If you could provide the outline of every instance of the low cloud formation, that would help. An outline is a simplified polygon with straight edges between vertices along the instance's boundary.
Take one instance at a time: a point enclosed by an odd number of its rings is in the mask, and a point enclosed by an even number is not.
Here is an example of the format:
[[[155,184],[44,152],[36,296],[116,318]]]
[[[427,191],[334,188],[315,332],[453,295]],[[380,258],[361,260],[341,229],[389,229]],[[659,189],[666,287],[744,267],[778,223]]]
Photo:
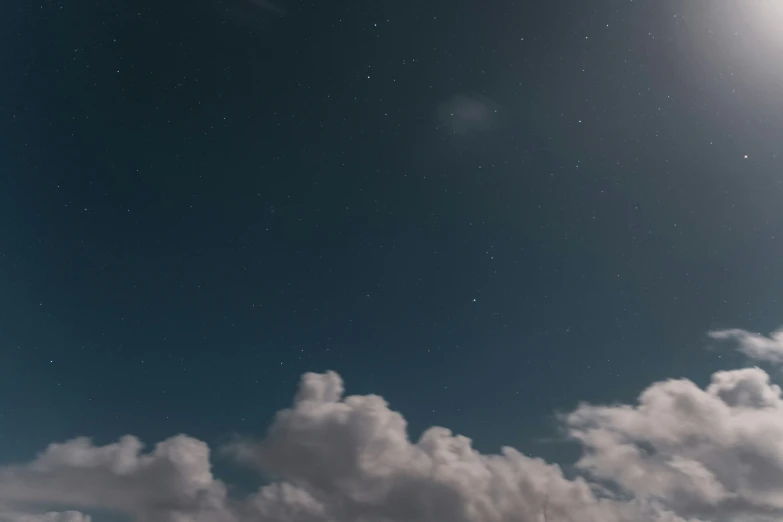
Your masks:
[[[415,444],[408,440],[405,419],[378,396],[343,396],[343,385],[339,375],[331,373],[305,375],[292,408],[279,413],[265,440],[240,442],[229,448],[238,460],[280,478],[293,486],[289,491],[263,495],[285,505],[303,516],[289,516],[285,520],[386,521],[414,522],[445,521],[458,522],[537,521],[547,509],[553,520],[614,521],[639,519],[626,516],[615,502],[598,499],[584,480],[566,480],[558,467],[524,455],[511,448],[504,448],[502,455],[483,455],[473,449],[468,438],[454,435],[445,428],[430,428]]]
[[[715,373],[705,389],[686,379],[653,383],[633,405],[600,406],[584,404],[562,418],[564,428],[583,448],[576,479],[567,478],[558,466],[505,447],[497,456],[478,453],[469,439],[438,427],[430,428],[415,442],[408,438],[405,419],[378,396],[345,396],[341,378],[333,372],[304,375],[292,406],[278,413],[265,438],[237,440],[222,452],[274,481],[246,498],[229,498],[226,486],[211,474],[209,449],[203,442],[184,436],[172,437],[145,454],[138,439],[128,436],[109,446],[95,446],[86,438],[52,445],[27,465],[0,468],[0,506],[12,506],[17,513],[25,508],[69,506],[87,513],[94,509],[116,511],[141,522],[660,522],[770,522],[783,519],[783,401],[780,390],[760,368]],[[90,518],[75,512],[0,518],[0,522],[88,522]]]
[[[91,522],[91,517],[82,513],[74,511],[67,511],[65,512],[48,512],[40,514],[0,513],[0,522]]]
[[[105,446],[94,446],[88,438],[78,438],[62,444],[53,444],[28,465],[0,468],[0,502],[17,505],[67,505],[85,509],[98,508],[130,514],[142,522],[180,522],[191,521],[216,522],[229,520],[224,502],[226,495],[225,486],[213,477],[210,470],[209,449],[205,443],[185,436],[177,436],[158,444],[151,453],[143,454],[141,441],[131,436],[126,436],[116,443]],[[56,518],[52,520],[75,522],[80,519]],[[61,514],[66,517],[75,515]]]
[[[672,380],[654,384],[642,393],[637,405],[599,406],[583,405],[565,418],[571,434],[582,443],[585,451],[577,466],[593,477],[615,485],[628,495],[640,501],[658,503],[683,516],[711,520],[780,520],[783,515],[783,404],[780,387],[770,383],[769,376],[759,368],[714,373],[711,383],[704,390],[687,380]]]
[[[739,351],[749,357],[755,360],[777,364],[783,364],[783,327],[772,333],[769,337],[739,329],[731,329],[709,332],[708,334],[712,339],[726,341],[732,341],[737,343]]]

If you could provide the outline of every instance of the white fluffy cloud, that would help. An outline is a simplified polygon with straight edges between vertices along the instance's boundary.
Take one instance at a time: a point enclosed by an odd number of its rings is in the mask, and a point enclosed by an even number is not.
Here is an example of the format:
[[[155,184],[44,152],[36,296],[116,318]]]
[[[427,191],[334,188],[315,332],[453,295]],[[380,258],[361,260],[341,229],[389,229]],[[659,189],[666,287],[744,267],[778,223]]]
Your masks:
[[[533,521],[542,516],[545,501],[553,520],[612,521],[629,520],[615,502],[597,499],[584,480],[568,481],[558,467],[523,455],[511,448],[504,448],[502,455],[483,455],[472,448],[470,440],[442,428],[430,428],[415,444],[408,440],[404,417],[390,409],[382,398],[377,396],[343,396],[343,385],[338,375],[332,372],[323,375],[309,374],[304,376],[293,407],[279,413],[265,440],[256,442],[243,441],[230,448],[237,458],[279,478],[292,486],[286,492],[275,490],[264,497],[276,500],[286,496],[286,507],[296,506],[296,515],[280,519],[299,522],[313,520],[414,522],[437,521],[468,522]]]
[[[506,447],[497,455],[482,454],[472,448],[470,440],[439,427],[428,429],[417,442],[408,439],[405,419],[378,396],[344,396],[342,379],[335,373],[305,374],[291,408],[279,412],[264,439],[240,439],[225,450],[240,463],[253,467],[274,481],[246,499],[229,498],[226,487],[211,474],[209,448],[200,441],[181,435],[165,441],[146,454],[137,439],[128,436],[109,446],[94,446],[87,438],[52,445],[28,465],[0,468],[0,503],[21,512],[24,507],[70,506],[88,513],[97,508],[121,512],[141,522],[537,522],[544,520],[562,522],[763,522],[783,519],[783,401],[780,390],[760,368],[715,373],[706,389],[684,379],[655,383],[642,393],[635,405],[598,406],[585,404],[563,417],[564,428],[585,448],[577,467],[582,477],[568,479],[558,467]],[[29,516],[0,516],[0,522],[89,522],[89,518],[75,512]]]
[[[717,340],[732,341],[737,343],[739,351],[749,357],[759,361],[769,362],[777,364],[783,364],[783,327],[771,333],[769,337],[739,329],[731,329],[708,332],[710,337]]]
[[[769,376],[759,368],[714,373],[711,383],[704,390],[687,380],[672,380],[654,384],[642,393],[637,405],[599,406],[583,405],[567,417],[566,421],[573,436],[582,442],[586,452],[577,465],[595,478],[612,483],[637,500],[661,503],[678,514],[713,520],[781,520],[783,516],[783,404],[780,387],[770,383]]]
[[[210,470],[209,449],[205,443],[186,436],[177,436],[158,444],[151,453],[143,454],[140,440],[127,435],[116,443],[104,446],[94,446],[88,438],[78,438],[62,444],[52,444],[32,462],[23,466],[11,466],[0,469],[0,502],[29,505],[52,504],[68,505],[80,508],[102,508],[130,514],[143,522],[182,522],[186,521],[221,522],[226,520],[225,487],[213,477]]]

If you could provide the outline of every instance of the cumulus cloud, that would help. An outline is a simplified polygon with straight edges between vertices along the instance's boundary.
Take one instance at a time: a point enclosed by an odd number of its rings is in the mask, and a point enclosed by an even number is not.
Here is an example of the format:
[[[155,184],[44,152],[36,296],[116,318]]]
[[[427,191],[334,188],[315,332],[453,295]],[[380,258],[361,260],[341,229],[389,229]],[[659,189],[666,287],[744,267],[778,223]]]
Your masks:
[[[100,508],[131,514],[140,522],[182,522],[187,521],[220,522],[230,520],[224,505],[226,494],[224,485],[214,478],[210,470],[209,449],[205,443],[186,436],[177,436],[160,443],[149,453],[143,454],[140,440],[128,435],[116,443],[97,447],[88,438],[78,438],[62,444],[53,444],[28,465],[0,468],[0,502],[29,505],[56,504],[73,506],[79,508]]]
[[[672,380],[654,384],[642,393],[636,405],[599,406],[583,405],[565,418],[571,435],[582,442],[585,452],[577,466],[595,478],[609,482],[637,500],[660,503],[682,516],[690,516],[711,520],[780,520],[783,515],[783,404],[780,387],[771,383],[768,375],[759,367],[715,373],[705,390],[688,380]]]
[[[584,479],[567,480],[560,468],[507,447],[498,455],[484,455],[472,448],[470,439],[453,434],[445,428],[430,428],[415,443],[408,439],[405,419],[378,396],[343,396],[343,385],[339,375],[331,373],[304,375],[293,406],[279,413],[264,440],[237,442],[228,449],[236,458],[278,478],[291,487],[286,491],[274,490],[264,496],[297,513],[277,520],[305,521],[330,520],[345,522],[433,522],[437,521],[470,522],[540,521],[546,512],[550,520],[596,522],[655,520],[681,520],[649,503],[625,502],[599,496]]]
[[[783,364],[783,327],[772,333],[767,337],[757,333],[750,332],[740,329],[729,329],[709,332],[708,336],[716,340],[731,341],[737,343],[739,351],[749,357],[756,360],[778,364]]]
[[[264,438],[239,439],[224,450],[238,462],[257,470],[269,483],[247,498],[229,498],[226,487],[210,471],[210,451],[205,443],[182,435],[163,441],[146,454],[137,438],[125,437],[113,444],[98,446],[83,438],[50,446],[29,464],[0,468],[0,505],[22,508],[70,506],[88,513],[93,509],[117,511],[141,522],[578,522],[769,522],[783,519],[783,401],[780,390],[760,368],[715,373],[705,389],[686,379],[655,383],[641,394],[636,404],[604,406],[584,404],[561,418],[565,429],[584,449],[575,479],[566,477],[560,467],[506,447],[497,455],[482,454],[472,447],[471,440],[439,427],[430,428],[416,441],[409,439],[405,419],[377,395],[345,396],[342,379],[334,372],[304,375],[291,407],[278,413]],[[70,512],[38,515],[0,515],[0,522],[90,522],[85,514]]]

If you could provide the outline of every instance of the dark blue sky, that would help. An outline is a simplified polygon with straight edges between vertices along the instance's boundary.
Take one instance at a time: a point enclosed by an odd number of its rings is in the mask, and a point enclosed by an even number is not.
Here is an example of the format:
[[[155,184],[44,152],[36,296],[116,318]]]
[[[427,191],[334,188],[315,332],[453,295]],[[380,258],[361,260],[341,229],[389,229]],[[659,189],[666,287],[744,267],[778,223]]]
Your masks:
[[[783,77],[778,66],[783,41],[761,15],[727,1],[381,2],[275,2],[279,10],[240,0],[75,2],[47,1],[35,5],[11,0],[0,7],[0,422],[0,462],[28,459],[50,442],[88,434],[103,444],[130,432],[150,443],[181,432],[218,445],[237,432],[262,433],[275,411],[289,404],[302,372],[336,370],[351,393],[378,393],[406,415],[414,434],[434,424],[471,436],[479,449],[495,451],[503,443],[559,461],[568,454],[561,445],[540,442],[555,434],[551,415],[586,402],[629,401],[651,382],[681,375],[703,385],[713,371],[736,366],[738,355],[707,350],[705,332],[728,326],[770,332],[783,318],[781,263],[783,256]]]

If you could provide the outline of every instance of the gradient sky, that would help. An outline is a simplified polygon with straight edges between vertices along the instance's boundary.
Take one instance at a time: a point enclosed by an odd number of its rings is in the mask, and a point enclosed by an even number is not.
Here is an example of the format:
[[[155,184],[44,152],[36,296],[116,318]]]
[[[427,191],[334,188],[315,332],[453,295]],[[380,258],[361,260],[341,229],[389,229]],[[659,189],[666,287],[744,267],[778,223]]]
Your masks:
[[[130,432],[149,443],[182,433],[219,445],[238,432],[262,434],[277,410],[288,406],[303,372],[337,370],[351,393],[378,393],[404,414],[414,437],[428,426],[441,425],[470,436],[481,451],[497,451],[504,443],[559,463],[571,460],[572,448],[558,439],[553,414],[589,402],[631,401],[653,381],[684,376],[703,386],[713,372],[743,365],[742,354],[710,347],[706,332],[729,327],[769,333],[783,322],[783,7],[771,1],[698,0],[302,2],[237,0],[69,2],[54,0],[33,4],[12,0],[0,6],[0,422],[0,463],[29,460],[49,443],[87,434],[102,445]]]

